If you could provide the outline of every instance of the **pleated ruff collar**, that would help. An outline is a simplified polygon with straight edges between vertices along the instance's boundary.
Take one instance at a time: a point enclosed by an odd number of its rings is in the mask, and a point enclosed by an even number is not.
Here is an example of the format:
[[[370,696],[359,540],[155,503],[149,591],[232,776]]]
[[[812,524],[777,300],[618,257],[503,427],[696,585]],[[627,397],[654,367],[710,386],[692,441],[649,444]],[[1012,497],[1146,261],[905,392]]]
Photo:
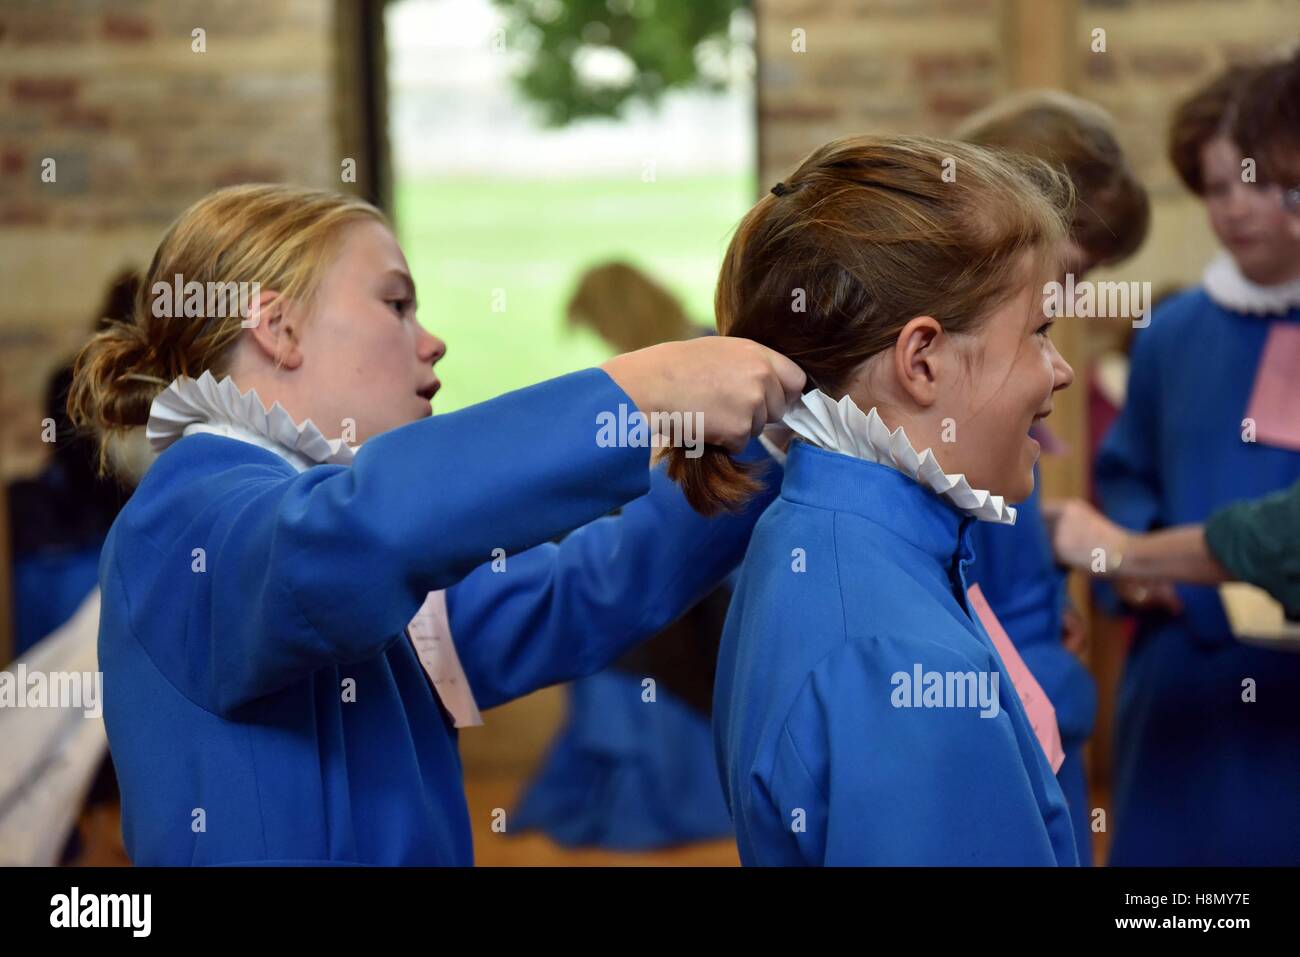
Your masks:
[[[1010,525],[1016,522],[1016,509],[1006,503],[1003,497],[971,486],[963,474],[944,473],[930,449],[917,453],[901,427],[890,432],[874,406],[865,414],[847,394],[837,401],[817,389],[803,395],[802,400],[786,413],[783,423],[804,440],[820,448],[885,466],[900,472],[931,491],[961,513],[982,521]]]
[[[298,424],[278,402],[267,409],[253,388],[242,394],[229,375],[219,381],[206,370],[199,378],[179,377],[153,400],[146,430],[149,445],[158,454],[184,436],[200,433],[223,435],[264,448],[283,458],[300,471],[318,464],[351,464],[356,450],[341,439],[327,439],[309,418]]]
[[[1254,283],[1242,274],[1235,261],[1227,252],[1222,252],[1207,266],[1202,283],[1207,294],[1217,305],[1234,312],[1256,315],[1281,315],[1300,307],[1300,278],[1272,286],[1264,286]]]

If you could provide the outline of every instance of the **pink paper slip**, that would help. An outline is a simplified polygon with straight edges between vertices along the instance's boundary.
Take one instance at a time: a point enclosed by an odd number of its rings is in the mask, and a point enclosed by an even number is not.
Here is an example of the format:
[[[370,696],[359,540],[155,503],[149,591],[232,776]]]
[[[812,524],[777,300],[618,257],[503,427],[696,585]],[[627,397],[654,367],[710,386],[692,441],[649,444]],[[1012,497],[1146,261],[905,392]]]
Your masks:
[[[967,593],[968,602],[995,646],[1026,712],[1035,734],[1054,772],[1058,772],[1065,758],[1053,705],[1029,670],[983,595],[979,584],[969,586]]]
[[[1273,321],[1257,370],[1252,393],[1246,415],[1255,422],[1255,440],[1271,445],[1300,452],[1300,323]]]
[[[429,592],[426,600],[408,626],[407,633],[421,664],[457,728],[483,726],[483,721],[452,640],[444,591]]]

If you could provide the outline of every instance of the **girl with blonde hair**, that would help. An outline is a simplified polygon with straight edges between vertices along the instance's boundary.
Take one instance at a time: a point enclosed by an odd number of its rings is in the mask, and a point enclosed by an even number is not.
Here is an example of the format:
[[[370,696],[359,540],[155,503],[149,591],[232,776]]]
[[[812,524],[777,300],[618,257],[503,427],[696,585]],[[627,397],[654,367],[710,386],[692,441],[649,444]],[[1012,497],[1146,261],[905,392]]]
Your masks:
[[[479,711],[543,686],[597,670],[714,587],[740,558],[758,509],[725,521],[701,521],[650,461],[647,430],[602,442],[599,425],[606,415],[701,416],[704,440],[738,451],[803,385],[799,370],[763,346],[732,338],[665,344],[446,415],[429,417],[444,343],[417,323],[414,284],[399,246],[380,212],[365,203],[325,191],[256,184],[217,191],[185,211],[164,236],[142,283],[133,319],[101,332],[80,354],[69,406],[75,420],[106,435],[143,424],[158,455],[110,532],[102,556],[100,647],[106,727],[121,786],[125,845],[136,864],[332,863],[469,865],[472,851],[456,728],[482,723]],[[253,290],[246,314],[184,315],[163,293],[194,283]],[[547,541],[624,505],[622,515],[587,525],[555,545]]]

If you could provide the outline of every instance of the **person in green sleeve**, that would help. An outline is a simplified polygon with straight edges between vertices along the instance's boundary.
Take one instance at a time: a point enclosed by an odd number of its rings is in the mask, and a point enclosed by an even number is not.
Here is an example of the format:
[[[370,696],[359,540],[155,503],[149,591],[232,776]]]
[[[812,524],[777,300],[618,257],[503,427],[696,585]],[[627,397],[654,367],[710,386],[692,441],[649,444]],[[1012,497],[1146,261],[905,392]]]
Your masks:
[[[1052,530],[1053,546],[1059,562],[1098,574],[1150,582],[1177,581],[1192,584],[1212,584],[1236,580],[1248,582],[1269,592],[1286,610],[1288,618],[1300,618],[1300,481],[1289,488],[1259,499],[1234,503],[1213,513],[1204,525],[1180,526],[1137,535],[1109,521],[1086,501],[1075,499],[1045,504],[1044,510]]]

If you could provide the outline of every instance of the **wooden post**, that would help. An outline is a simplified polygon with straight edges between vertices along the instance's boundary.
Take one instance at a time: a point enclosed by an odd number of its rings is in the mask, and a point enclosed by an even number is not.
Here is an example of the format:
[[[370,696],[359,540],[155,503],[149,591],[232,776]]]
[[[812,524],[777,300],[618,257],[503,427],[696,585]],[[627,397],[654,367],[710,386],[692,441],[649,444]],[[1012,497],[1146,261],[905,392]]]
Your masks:
[[[14,640],[14,609],[12,589],[12,556],[9,526],[9,511],[7,499],[7,481],[2,478],[4,470],[0,469],[0,668],[6,668],[13,659],[15,651]]]

